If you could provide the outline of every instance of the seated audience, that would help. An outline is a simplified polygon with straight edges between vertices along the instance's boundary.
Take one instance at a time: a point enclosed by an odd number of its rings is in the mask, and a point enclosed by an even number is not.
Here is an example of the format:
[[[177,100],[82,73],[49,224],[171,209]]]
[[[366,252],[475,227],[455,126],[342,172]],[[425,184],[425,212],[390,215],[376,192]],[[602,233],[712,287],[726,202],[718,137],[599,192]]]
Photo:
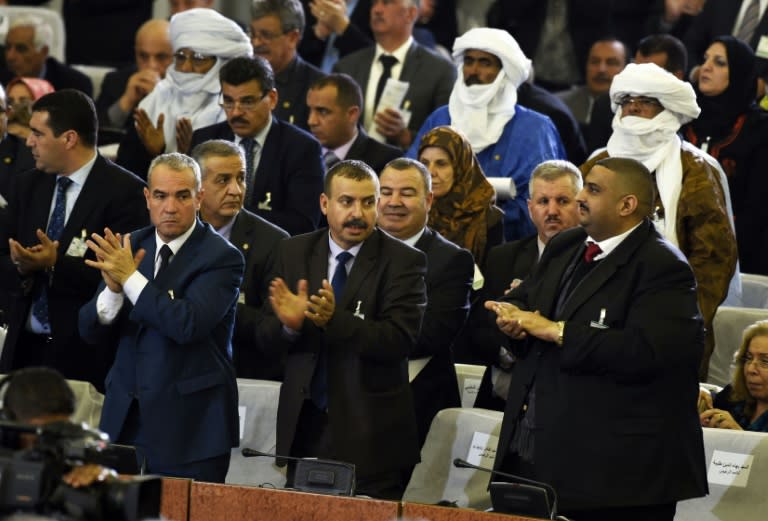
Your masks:
[[[741,271],[748,273],[768,274],[768,231],[765,226],[768,216],[768,205],[764,204],[763,197],[768,191],[768,178],[765,174],[765,166],[768,161],[768,114],[755,104],[756,66],[755,54],[747,44],[731,36],[720,36],[713,41],[704,55],[695,87],[701,115],[682,129],[683,137],[718,160],[727,177],[733,208]]]
[[[167,69],[173,60],[173,53],[169,33],[169,24],[167,20],[155,19],[145,22],[135,34],[135,63],[129,66],[108,73],[104,78],[96,104],[101,126],[105,127],[120,128],[133,123],[132,114],[138,105],[155,87],[165,75]]]
[[[39,78],[21,77],[16,77],[8,85],[6,89],[7,94],[8,116],[8,125],[7,129],[8,133],[14,135],[25,141],[30,132],[29,124],[31,116],[31,106],[36,100],[44,95],[55,91],[54,87],[47,81]]]
[[[91,80],[83,73],[49,56],[50,49],[53,43],[53,31],[49,24],[37,17],[31,16],[21,16],[12,22],[5,39],[5,69],[0,70],[0,82],[6,84],[14,77],[33,77],[45,79],[53,85],[55,89],[60,90],[66,88],[78,89],[90,96],[94,93]]]
[[[135,126],[129,128],[118,149],[117,163],[145,178],[151,159],[164,152],[189,151],[193,130],[225,120],[225,112],[218,102],[220,94],[219,71],[224,64],[236,56],[252,56],[251,42],[241,28],[233,21],[210,9],[197,8],[185,11],[173,16],[170,23],[170,34],[174,57],[174,66],[169,68],[165,77],[140,103],[135,115]]]
[[[432,179],[434,202],[429,213],[428,226],[452,242],[469,250],[473,254],[476,265],[482,267],[489,249],[503,242],[503,211],[495,205],[495,190],[486,178],[468,140],[461,134],[447,126],[440,126],[429,131],[422,137],[418,152],[419,160],[429,169]]]
[[[712,393],[702,390],[699,402],[701,425],[705,427],[762,432],[768,432],[768,321],[762,320],[747,327],[744,332],[742,341],[736,356],[736,367],[733,377],[733,381],[720,392]]]

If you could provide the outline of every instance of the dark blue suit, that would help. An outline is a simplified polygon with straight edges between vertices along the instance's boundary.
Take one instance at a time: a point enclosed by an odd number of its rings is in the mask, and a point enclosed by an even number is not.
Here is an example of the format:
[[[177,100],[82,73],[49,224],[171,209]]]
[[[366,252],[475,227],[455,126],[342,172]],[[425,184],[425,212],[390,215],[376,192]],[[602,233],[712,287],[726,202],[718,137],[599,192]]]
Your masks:
[[[230,353],[237,298],[244,267],[243,257],[238,250],[207,225],[198,222],[193,233],[173,257],[170,264],[157,279],[153,280],[155,252],[155,228],[151,226],[135,232],[131,238],[133,250],[146,249],[146,254],[138,270],[149,280],[134,306],[127,299],[113,325],[104,326],[99,323],[96,308],[97,297],[104,287],[103,282],[93,299],[80,310],[80,331],[84,339],[94,342],[107,335],[115,335],[118,342],[117,355],[106,381],[106,396],[99,427],[114,439],[134,442],[146,455],[150,471],[162,473],[162,469],[225,455],[239,442],[237,386]],[[134,401],[139,408],[140,426],[134,440],[121,440],[120,436]]]
[[[292,235],[313,231],[317,227],[320,216],[319,197],[323,190],[324,171],[320,145],[311,135],[295,126],[273,117],[272,126],[266,138],[255,174],[253,190],[249,188],[245,203],[247,209],[278,226]],[[196,130],[193,134],[191,148],[208,140],[219,139],[234,141],[235,135],[226,121]],[[270,200],[267,205],[267,194]]]

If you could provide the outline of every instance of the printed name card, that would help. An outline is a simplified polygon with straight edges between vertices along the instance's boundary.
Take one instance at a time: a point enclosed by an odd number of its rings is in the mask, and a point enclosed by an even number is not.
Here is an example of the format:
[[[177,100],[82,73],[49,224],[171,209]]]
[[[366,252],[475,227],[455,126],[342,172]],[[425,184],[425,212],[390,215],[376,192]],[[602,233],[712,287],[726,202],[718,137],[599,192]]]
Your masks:
[[[473,406],[481,384],[481,379],[477,378],[470,378],[468,377],[463,379],[463,383],[461,396],[462,408],[472,408]]]
[[[496,448],[499,440],[498,436],[486,433],[478,432],[474,432],[466,460],[473,465],[488,467],[493,467],[494,462],[496,455]]]
[[[746,487],[753,461],[753,455],[714,450],[711,462],[708,471],[708,483],[736,487]]]

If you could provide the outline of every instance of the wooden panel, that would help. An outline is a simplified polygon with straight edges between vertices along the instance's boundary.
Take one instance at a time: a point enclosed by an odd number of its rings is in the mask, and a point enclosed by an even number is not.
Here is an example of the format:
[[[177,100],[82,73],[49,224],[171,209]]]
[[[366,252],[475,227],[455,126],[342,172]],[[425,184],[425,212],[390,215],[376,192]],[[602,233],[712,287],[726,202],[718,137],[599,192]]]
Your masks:
[[[405,503],[403,506],[403,517],[413,519],[422,519],[428,521],[535,521],[537,519],[505,514],[499,514],[466,509],[445,507],[412,503]]]
[[[187,479],[167,478],[163,478],[162,482],[161,505],[161,514],[163,518],[172,521],[187,521],[189,514],[189,503],[192,480]]]

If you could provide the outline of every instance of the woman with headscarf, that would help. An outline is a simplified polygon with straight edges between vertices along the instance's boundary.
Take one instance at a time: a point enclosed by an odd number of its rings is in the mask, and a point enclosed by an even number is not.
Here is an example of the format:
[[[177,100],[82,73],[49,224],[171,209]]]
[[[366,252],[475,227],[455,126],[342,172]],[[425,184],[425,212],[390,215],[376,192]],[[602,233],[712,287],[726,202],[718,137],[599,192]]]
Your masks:
[[[30,133],[29,123],[31,116],[31,106],[36,100],[46,94],[54,92],[55,88],[48,81],[39,78],[25,77],[16,77],[8,83],[6,90],[6,94],[8,109],[8,123],[7,132],[25,140]]]
[[[734,216],[741,272],[768,274],[768,235],[765,224],[768,220],[768,208],[763,199],[768,190],[768,176],[765,171],[768,160],[768,114],[756,105],[756,60],[753,50],[745,43],[731,36],[716,37],[705,53],[695,88],[698,103],[701,108],[701,115],[683,128],[684,138],[718,160],[727,176]]]
[[[496,196],[494,188],[486,178],[468,140],[462,134],[447,126],[439,126],[424,134],[420,142],[418,154],[419,159],[429,170],[432,176],[434,200],[429,215],[428,226],[456,244],[467,249],[473,254],[476,264],[482,267],[489,249],[503,242],[503,211],[494,204]]]
[[[219,71],[226,62],[237,56],[253,56],[253,49],[250,39],[236,23],[212,9],[196,8],[175,14],[170,21],[169,32],[174,55],[174,64],[167,69],[165,78],[141,101],[135,115],[135,129],[129,129],[118,150],[117,163],[145,178],[151,158],[164,152],[188,152],[193,130],[214,124],[225,120],[225,114],[218,102],[220,90]]]

